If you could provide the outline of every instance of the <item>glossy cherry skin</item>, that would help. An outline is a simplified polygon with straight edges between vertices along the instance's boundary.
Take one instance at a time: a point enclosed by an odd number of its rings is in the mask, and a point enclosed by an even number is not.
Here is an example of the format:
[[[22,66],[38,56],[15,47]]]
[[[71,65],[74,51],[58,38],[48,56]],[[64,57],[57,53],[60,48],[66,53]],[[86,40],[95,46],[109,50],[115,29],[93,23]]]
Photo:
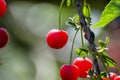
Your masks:
[[[120,80],[120,76],[117,76],[113,79],[116,80]]]
[[[2,48],[7,44],[9,39],[9,35],[6,29],[4,28],[0,28],[0,48]]]
[[[87,78],[88,76],[88,71],[81,71],[79,75],[80,78]]]
[[[68,40],[68,36],[67,32],[63,30],[53,29],[49,31],[46,37],[47,44],[52,48],[57,49],[63,48],[66,44]]]
[[[79,58],[75,58],[73,62],[73,65],[75,65],[79,68],[80,72],[80,75],[78,75],[82,78],[86,78],[87,76],[87,72],[92,69],[93,65],[92,61],[88,58],[87,58],[77,57]]]
[[[60,69],[60,75],[62,79],[63,80],[78,80],[79,76],[79,68],[78,67],[74,65],[64,64]]]
[[[110,76],[111,79],[108,78],[110,77],[105,78],[102,78],[102,80],[115,80],[115,77],[119,76],[115,73],[111,72],[110,71]]]
[[[6,12],[7,8],[5,0],[0,0],[0,17],[2,17]]]

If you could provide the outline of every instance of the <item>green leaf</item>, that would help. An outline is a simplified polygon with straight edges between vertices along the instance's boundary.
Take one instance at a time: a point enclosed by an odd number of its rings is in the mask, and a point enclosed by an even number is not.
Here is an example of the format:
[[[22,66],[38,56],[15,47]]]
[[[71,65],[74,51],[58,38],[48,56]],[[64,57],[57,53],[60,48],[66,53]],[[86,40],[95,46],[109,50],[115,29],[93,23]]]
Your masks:
[[[83,8],[83,13],[86,18],[90,18],[91,9],[89,4],[85,4]]]
[[[104,61],[104,64],[108,67],[115,67],[117,64],[111,57],[106,54],[108,53],[100,53],[101,56]]]
[[[103,70],[100,74],[101,78],[107,77],[107,76],[106,72],[103,72]]]
[[[88,50],[80,48],[79,48],[77,49],[76,50],[76,55],[78,55],[82,57],[86,57],[88,53]]]
[[[71,4],[71,0],[67,0],[67,6],[70,6]]]
[[[66,21],[66,25],[71,26],[75,28],[75,30],[79,30],[80,29],[79,20],[79,16],[80,15],[76,14],[72,17],[68,17],[70,18]]]
[[[105,42],[104,42],[101,40],[98,41],[99,45],[99,47],[97,48],[99,48],[98,52],[103,52],[109,49],[107,47],[110,41],[110,39],[111,38],[107,37],[106,38]]]
[[[80,19],[79,20],[79,15],[77,14],[76,13],[73,17],[73,22],[78,23],[79,23]]]
[[[77,27],[77,25],[73,22],[69,20],[67,22],[66,20],[66,25],[74,27]]]
[[[108,38],[107,36],[105,42],[106,46],[109,44],[110,40],[109,36]]]
[[[100,20],[94,25],[91,27],[95,28],[100,27],[104,27],[113,20],[119,16],[120,16],[120,0],[111,0],[108,5],[107,5],[102,13]]]
[[[106,44],[101,40],[98,41],[98,42],[101,47],[105,47]]]
[[[80,28],[80,26],[75,23],[70,19],[67,21],[66,20],[66,25],[71,26],[74,28],[76,29],[74,30],[79,30]]]

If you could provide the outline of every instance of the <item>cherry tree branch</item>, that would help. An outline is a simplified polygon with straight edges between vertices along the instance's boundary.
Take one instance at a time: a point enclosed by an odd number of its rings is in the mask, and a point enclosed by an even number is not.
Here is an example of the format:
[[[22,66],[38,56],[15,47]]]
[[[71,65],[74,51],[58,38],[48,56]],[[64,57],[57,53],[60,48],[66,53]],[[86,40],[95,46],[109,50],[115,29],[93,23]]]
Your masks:
[[[85,22],[85,17],[83,15],[81,5],[79,1],[80,0],[75,0],[75,1],[77,8],[78,13],[80,18],[80,23],[83,28],[84,32],[86,33],[86,37],[88,41],[92,52],[96,52],[96,46],[94,42],[94,40],[95,36],[93,35],[95,35],[93,31],[92,33],[92,31],[87,25],[86,20]],[[96,75],[99,75],[100,73],[100,71],[98,63],[96,56],[96,54],[93,54],[92,56],[93,58],[94,68]]]

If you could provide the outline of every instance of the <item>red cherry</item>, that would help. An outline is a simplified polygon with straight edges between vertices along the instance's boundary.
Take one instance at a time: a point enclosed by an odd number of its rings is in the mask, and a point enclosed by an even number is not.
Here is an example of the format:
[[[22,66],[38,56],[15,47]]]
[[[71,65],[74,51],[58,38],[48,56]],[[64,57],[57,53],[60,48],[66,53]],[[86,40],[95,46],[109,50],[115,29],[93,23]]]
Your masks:
[[[0,28],[0,48],[3,48],[8,42],[9,36],[7,30],[4,28]]]
[[[81,69],[79,70],[86,71],[91,70],[93,65],[92,61],[88,58],[85,58],[79,57],[75,59],[74,58],[73,64],[79,67]]]
[[[79,68],[77,66],[73,65],[66,64],[64,65],[60,68],[60,75],[62,79],[63,80],[77,80],[79,76]]]
[[[120,80],[120,76],[117,76],[113,79],[116,80]]]
[[[46,37],[46,40],[48,44],[51,48],[58,49],[62,48],[63,47],[64,47],[68,40],[68,36],[67,32],[63,30],[53,29],[49,31]]]
[[[102,80],[115,80],[115,77],[117,77],[117,74],[112,72],[110,72],[110,76],[111,79],[108,78],[110,77],[105,78],[102,78]]]
[[[0,0],[0,17],[2,17],[6,12],[7,8],[5,0]]]
[[[86,78],[87,76],[87,72],[92,69],[93,64],[91,60],[89,58],[85,58],[79,57],[75,59],[74,58],[73,65],[75,65],[79,68],[80,72],[80,75],[79,76],[83,78]]]

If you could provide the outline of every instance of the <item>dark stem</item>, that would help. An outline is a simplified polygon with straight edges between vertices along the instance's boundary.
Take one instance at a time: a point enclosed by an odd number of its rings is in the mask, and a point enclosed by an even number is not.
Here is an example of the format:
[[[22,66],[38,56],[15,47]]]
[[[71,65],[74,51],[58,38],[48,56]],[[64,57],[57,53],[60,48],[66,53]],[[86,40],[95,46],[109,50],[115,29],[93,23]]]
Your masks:
[[[85,17],[83,15],[81,5],[79,1],[80,0],[75,0],[76,5],[77,7],[78,13],[80,17],[80,23],[83,28],[83,29],[86,34],[87,39],[89,43],[91,50],[93,53],[96,52],[96,46],[94,42],[94,38],[95,38],[94,34],[91,30],[87,25],[86,20],[85,22]],[[92,55],[93,59],[94,67],[96,75],[100,75],[100,71],[98,63],[96,56],[96,54],[94,54]]]

